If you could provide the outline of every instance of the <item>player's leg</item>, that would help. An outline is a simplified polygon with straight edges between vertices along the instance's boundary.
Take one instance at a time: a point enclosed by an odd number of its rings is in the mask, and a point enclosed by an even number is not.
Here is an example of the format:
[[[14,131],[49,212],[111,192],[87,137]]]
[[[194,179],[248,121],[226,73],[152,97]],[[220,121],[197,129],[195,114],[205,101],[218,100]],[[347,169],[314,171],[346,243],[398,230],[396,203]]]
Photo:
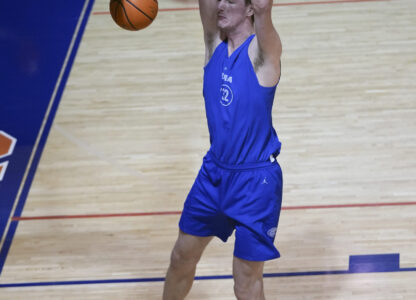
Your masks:
[[[244,193],[246,191],[247,197],[239,199],[232,197],[227,198],[230,202],[225,214],[236,222],[235,242],[233,266],[233,271],[235,283],[234,291],[238,299],[265,299],[263,285],[263,271],[264,261],[278,258],[280,254],[274,245],[274,241],[280,213],[282,194],[282,183],[280,166],[276,163],[268,167],[247,171],[243,171],[239,174],[241,181],[236,181],[234,175],[234,189]],[[249,184],[247,178],[251,179]]]
[[[204,250],[213,237],[200,237],[184,233],[180,229],[179,235],[171,254],[171,258],[165,281],[163,295],[164,300],[184,299],[190,290],[191,289],[195,274],[196,266]]]
[[[250,261],[238,258],[234,256],[233,263],[234,290],[234,292],[238,300],[263,300],[265,299],[263,287],[263,273],[264,261]]]

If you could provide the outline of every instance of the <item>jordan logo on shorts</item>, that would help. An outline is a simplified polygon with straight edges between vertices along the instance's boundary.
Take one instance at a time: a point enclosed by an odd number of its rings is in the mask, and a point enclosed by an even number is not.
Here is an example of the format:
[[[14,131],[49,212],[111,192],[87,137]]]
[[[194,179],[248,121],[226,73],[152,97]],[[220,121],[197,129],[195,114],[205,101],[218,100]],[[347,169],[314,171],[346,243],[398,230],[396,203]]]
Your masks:
[[[266,182],[266,177],[265,177],[262,183],[263,184],[268,184],[267,180]]]

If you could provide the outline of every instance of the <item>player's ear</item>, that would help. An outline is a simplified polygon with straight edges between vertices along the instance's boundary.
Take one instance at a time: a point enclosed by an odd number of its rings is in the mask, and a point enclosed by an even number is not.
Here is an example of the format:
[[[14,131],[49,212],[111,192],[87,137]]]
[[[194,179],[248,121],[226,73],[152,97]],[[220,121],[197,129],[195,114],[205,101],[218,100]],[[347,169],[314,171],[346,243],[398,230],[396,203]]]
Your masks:
[[[247,7],[246,11],[246,15],[250,17],[253,17],[254,15],[254,10],[252,4],[250,3]]]

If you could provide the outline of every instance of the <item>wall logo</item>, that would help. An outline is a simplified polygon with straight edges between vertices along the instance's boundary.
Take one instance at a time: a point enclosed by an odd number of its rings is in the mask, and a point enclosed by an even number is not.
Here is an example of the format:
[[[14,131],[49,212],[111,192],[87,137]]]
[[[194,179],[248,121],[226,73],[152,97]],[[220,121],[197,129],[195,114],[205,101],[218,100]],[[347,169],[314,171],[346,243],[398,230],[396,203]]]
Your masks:
[[[2,159],[9,156],[13,153],[17,140],[17,139],[9,135],[5,132],[0,130],[0,181],[2,181],[4,177],[7,167],[9,162],[7,161],[1,162]]]

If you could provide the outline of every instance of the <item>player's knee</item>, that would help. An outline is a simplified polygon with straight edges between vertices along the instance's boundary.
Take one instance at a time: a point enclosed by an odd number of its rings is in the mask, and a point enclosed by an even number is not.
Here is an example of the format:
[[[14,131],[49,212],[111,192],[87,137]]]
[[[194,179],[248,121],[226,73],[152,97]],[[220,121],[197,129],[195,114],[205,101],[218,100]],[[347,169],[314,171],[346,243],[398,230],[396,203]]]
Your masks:
[[[263,291],[263,285],[260,279],[255,279],[253,280],[244,282],[235,282],[234,285],[234,293],[238,300],[253,300],[262,299]]]
[[[171,267],[175,268],[179,268],[183,269],[192,268],[197,264],[200,258],[200,255],[196,253],[192,253],[192,251],[186,251],[186,250],[175,247],[172,251],[171,256]]]
[[[247,287],[242,286],[235,283],[234,286],[234,293],[236,297],[236,298],[240,300],[245,299],[248,297],[248,292]]]
[[[263,285],[262,278],[258,278],[258,276],[253,276],[251,277],[241,277],[237,280],[235,280],[234,285],[234,291],[235,295],[238,300],[244,300],[248,299],[252,300],[257,299],[264,299],[262,298],[263,292]]]

